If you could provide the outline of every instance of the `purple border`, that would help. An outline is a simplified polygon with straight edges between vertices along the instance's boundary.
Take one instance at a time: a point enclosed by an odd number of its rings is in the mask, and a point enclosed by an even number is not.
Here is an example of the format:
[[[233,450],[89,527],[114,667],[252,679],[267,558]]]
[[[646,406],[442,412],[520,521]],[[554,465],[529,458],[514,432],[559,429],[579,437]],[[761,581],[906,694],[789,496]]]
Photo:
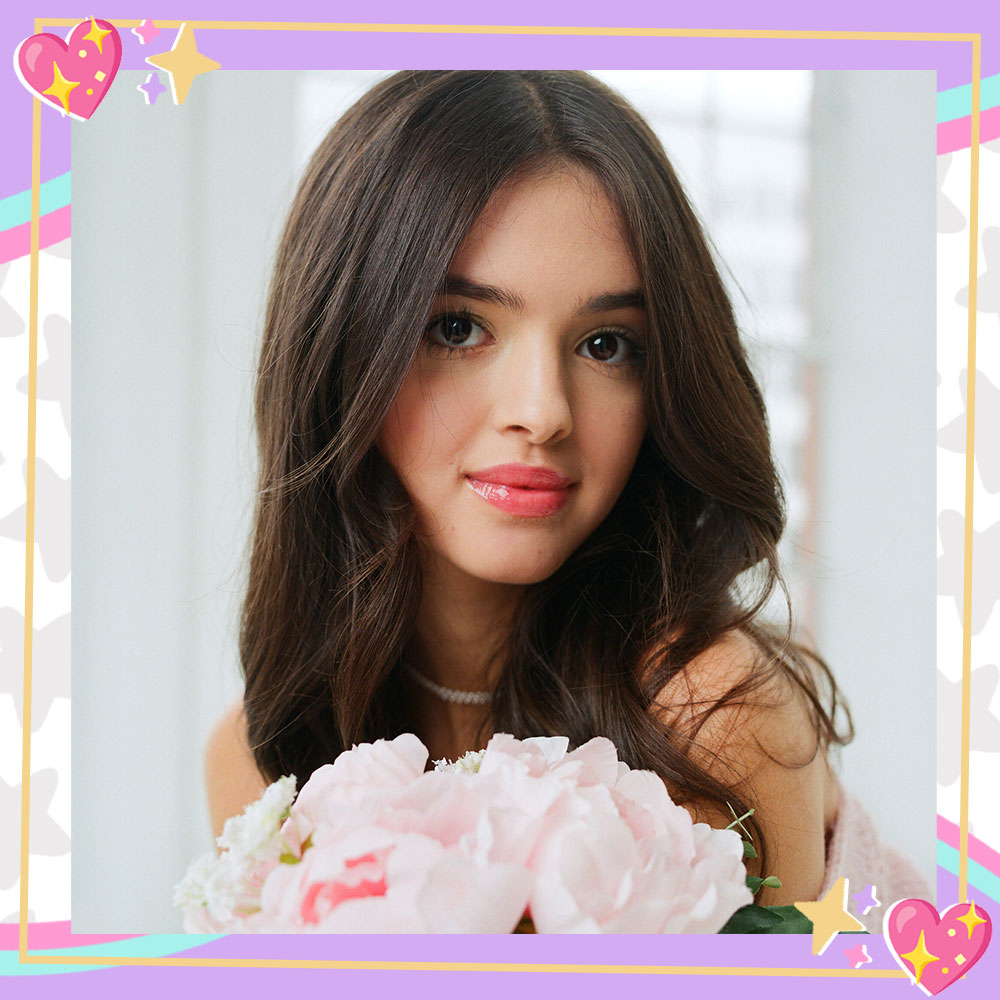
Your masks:
[[[853,1000],[915,996],[907,979],[691,976],[671,977],[649,974],[596,974],[517,972],[448,973],[407,971],[204,969],[119,967],[72,974],[72,984],[59,974],[13,980],[17,1000],[51,1000],[68,992],[85,1000],[141,996],[145,1000],[172,1000],[175,993],[194,988],[195,995],[218,996],[224,991],[243,1000],[271,1000],[290,988],[322,995],[327,992],[432,1000],[469,991],[479,1000],[506,1000],[513,994],[536,998],[566,990],[577,1000],[602,1000],[620,990],[632,1000],[660,1000],[672,990],[707,998],[756,998],[795,997],[808,991],[809,1000],[840,1000],[848,989]],[[811,957],[808,938],[797,936],[688,937],[655,939],[648,936],[597,937],[509,937],[405,936],[384,937],[273,937],[231,936],[184,953],[191,957],[268,957],[419,961],[472,961],[615,964],[719,964],[724,949],[725,964],[799,968],[847,968],[843,952],[861,938],[838,937],[822,957]],[[969,999],[991,997],[1000,978],[1000,948],[990,948],[954,996]],[[863,938],[872,960],[865,969],[896,970],[882,938],[872,935]],[[941,898],[958,899],[957,878],[939,868],[938,889]],[[1000,904],[977,893],[975,902],[989,911],[995,925],[1000,926]]]
[[[207,49],[226,69],[275,68],[502,67],[669,68],[937,68],[939,91],[971,81],[971,44],[964,43],[591,38],[587,37],[352,35],[348,44],[343,35],[294,32],[268,33],[225,31],[206,33]],[[1000,18],[988,0],[953,0],[942,10],[894,1],[875,6],[862,0],[843,0],[834,9],[808,8],[793,0],[772,0],[754,3],[752,15],[745,3],[721,0],[705,10],[685,10],[647,0],[625,0],[612,6],[581,0],[570,10],[550,2],[511,0],[487,15],[478,7],[455,0],[437,0],[417,6],[396,0],[340,3],[334,6],[315,0],[294,0],[276,7],[261,0],[216,0],[195,8],[188,2],[166,12],[170,17],[212,20],[356,21],[370,23],[498,23],[520,25],[566,24],[570,15],[578,25],[701,28],[724,27],[884,31],[987,32]],[[0,92],[0,135],[30,135],[31,106],[10,69]],[[63,133],[74,124],[51,113],[43,115],[43,181],[69,170],[69,147]],[[41,9],[53,16],[76,16],[84,8],[62,2],[42,9],[36,5],[20,18],[9,12],[0,29],[0,49],[12,54],[19,41],[31,33],[34,15]],[[25,142],[0,158],[0,198],[30,189],[30,146]],[[122,69],[145,69],[144,57],[158,46],[142,47],[130,32],[124,32]],[[131,18],[158,12],[119,1],[99,10],[102,18]],[[1000,72],[1000,52],[984,39],[982,77]]]
[[[218,33],[203,47],[226,68],[449,66],[719,67],[734,68],[937,68],[939,90],[961,85],[971,79],[971,48],[968,44],[706,40],[353,35],[348,46],[340,35]],[[980,31],[984,34],[983,77],[1000,71],[1000,54],[990,44],[998,15],[987,0],[953,0],[944,8],[844,0],[834,9],[806,8],[787,0],[747,4],[722,0],[703,12],[627,0],[610,7],[582,0],[570,11],[554,4],[513,0],[487,15],[467,2],[426,2],[418,7],[395,0],[337,4],[292,0],[276,12],[260,0],[219,0],[196,7],[186,3],[172,10],[146,10],[118,2],[93,13],[108,19],[164,14],[172,18],[391,22],[551,24],[638,26],[790,28],[824,30]],[[274,997],[280,988],[362,990],[370,994],[434,996],[471,988],[478,997],[507,997],[513,989],[533,996],[564,987],[579,997],[605,997],[609,990],[626,989],[631,997],[662,996],[664,989],[694,990],[701,996],[793,996],[807,989],[816,1000],[842,996],[846,986],[859,998],[910,988],[906,981],[703,977],[665,980],[658,976],[576,975],[571,978],[535,973],[481,973],[472,984],[461,974],[396,972],[324,972],[221,969],[121,968],[74,974],[71,983],[61,974],[22,977],[4,982],[4,995],[45,999],[71,992],[80,997],[142,996],[149,1000],[192,989],[196,995],[218,995],[223,989],[244,997]],[[685,939],[681,958],[669,941],[659,953],[646,939],[502,938],[476,940],[372,937],[332,939],[275,938],[273,950],[258,939],[231,938],[197,949],[197,955],[248,954],[412,958],[518,960],[713,964],[723,939]],[[10,68],[0,91],[0,125],[9,141],[0,165],[0,198],[30,188],[30,103]],[[844,960],[835,943],[822,959],[812,960],[801,938],[726,938],[727,963],[807,967],[811,961],[836,967]],[[86,125],[66,121],[43,109],[43,181],[70,168],[68,129]],[[1000,976],[1000,948],[994,947],[961,990],[966,997],[981,996]],[[36,8],[18,16],[10,10],[0,28],[0,44],[8,54],[32,29]],[[141,68],[147,51],[126,31],[122,68]],[[957,899],[957,879],[939,871],[939,899]],[[867,942],[876,968],[888,968],[884,944],[875,936]],[[87,16],[88,11],[61,2],[44,11],[53,16]]]

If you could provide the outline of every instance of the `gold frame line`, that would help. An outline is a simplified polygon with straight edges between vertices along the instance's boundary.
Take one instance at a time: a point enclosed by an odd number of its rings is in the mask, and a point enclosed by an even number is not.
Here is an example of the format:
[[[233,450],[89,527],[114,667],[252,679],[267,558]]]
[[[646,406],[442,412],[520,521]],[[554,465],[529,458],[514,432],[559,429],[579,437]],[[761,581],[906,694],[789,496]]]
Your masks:
[[[33,98],[29,305],[29,340],[25,560],[24,666],[22,697],[22,782],[20,819],[19,964],[47,965],[146,966],[445,971],[585,972],[589,973],[875,979],[908,978],[902,970],[685,966],[605,965],[318,960],[48,955],[28,952],[28,899],[34,536],[41,145],[41,98]],[[166,21],[157,22],[163,28],[178,28],[184,23],[199,29],[435,34],[778,39],[816,40],[971,42],[972,46],[969,274],[963,620],[959,877],[959,903],[967,902],[970,724],[971,703],[971,640],[976,330],[979,170],[981,33],[794,31],[758,29],[686,29],[284,22]],[[35,35],[45,27],[71,27],[81,22],[79,18],[34,18]],[[139,26],[140,20],[113,19],[110,23],[123,29]]]
[[[881,970],[740,966],[728,967],[633,965],[611,965],[555,963],[451,962],[370,960],[270,959],[141,957],[107,958],[88,956],[79,958],[69,955],[61,955],[42,961],[43,955],[28,955],[33,961],[26,964],[51,964],[109,966],[195,967],[308,969],[318,970],[495,972],[678,975],[713,975],[734,977],[829,978],[908,979],[902,970]]]
[[[453,34],[536,36],[720,38],[737,38],[795,40],[975,41],[982,35],[964,33],[736,29],[640,28],[616,27],[586,27],[447,24],[332,22],[201,21],[191,20],[157,20],[157,26],[175,29],[186,23],[192,29],[299,31],[354,33]],[[55,27],[72,27],[80,21],[68,18],[36,18],[36,25],[43,24]],[[129,28],[139,26],[140,20],[114,19],[110,22],[118,27]]]
[[[19,963],[27,952],[27,937],[30,789],[31,679],[33,618],[34,518],[36,437],[38,298],[40,226],[40,163],[41,100],[34,97],[32,120],[32,181],[30,237],[28,412],[27,430],[25,570],[24,653],[24,671],[22,693],[22,765],[21,804],[19,922]]]
[[[978,188],[979,166],[981,44],[979,40],[973,44],[973,60],[971,90],[972,108],[970,142],[970,170],[969,267],[966,403],[966,456],[965,475],[963,617],[960,802],[959,841],[959,903],[967,902],[969,800],[970,788],[969,762],[971,734],[971,621],[973,590],[973,520],[976,362],[976,336],[978,261]]]

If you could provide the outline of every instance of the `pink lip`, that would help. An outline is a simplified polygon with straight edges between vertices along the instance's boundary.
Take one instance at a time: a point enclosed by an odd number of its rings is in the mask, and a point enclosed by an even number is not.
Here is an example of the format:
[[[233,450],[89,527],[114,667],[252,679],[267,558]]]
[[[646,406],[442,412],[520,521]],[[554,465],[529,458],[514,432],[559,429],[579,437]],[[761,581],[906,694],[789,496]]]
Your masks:
[[[489,503],[507,513],[529,517],[543,517],[551,515],[563,507],[569,499],[573,480],[551,469],[517,464],[505,464],[466,474],[466,478],[474,492]]]

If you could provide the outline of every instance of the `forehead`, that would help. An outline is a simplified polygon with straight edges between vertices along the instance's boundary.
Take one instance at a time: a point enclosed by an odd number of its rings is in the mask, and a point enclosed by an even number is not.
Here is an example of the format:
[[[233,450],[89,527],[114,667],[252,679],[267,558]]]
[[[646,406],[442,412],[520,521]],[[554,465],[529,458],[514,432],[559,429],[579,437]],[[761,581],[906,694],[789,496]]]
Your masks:
[[[516,288],[524,293],[551,291],[553,281],[571,296],[574,289],[591,294],[597,285],[602,289],[638,287],[640,279],[625,239],[619,213],[598,180],[583,168],[568,167],[531,174],[500,187],[464,238],[453,260],[451,271],[471,280]]]

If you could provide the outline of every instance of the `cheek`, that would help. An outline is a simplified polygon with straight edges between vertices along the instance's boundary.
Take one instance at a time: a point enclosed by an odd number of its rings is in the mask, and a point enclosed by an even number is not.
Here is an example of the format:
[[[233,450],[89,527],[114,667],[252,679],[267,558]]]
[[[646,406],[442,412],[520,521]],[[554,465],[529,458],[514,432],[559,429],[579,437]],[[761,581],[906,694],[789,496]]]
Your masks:
[[[582,445],[586,450],[588,462],[600,476],[607,492],[613,493],[612,502],[619,496],[632,471],[646,431],[645,411],[640,392],[623,399],[619,399],[605,406],[587,410],[584,426],[580,428]]]
[[[462,385],[446,375],[428,376],[424,372],[414,371],[407,377],[380,431],[377,447],[409,488],[412,480],[422,475],[443,471],[441,467],[462,445],[473,423],[472,407],[475,395],[464,390]]]
[[[411,375],[405,382],[388,413],[378,435],[377,446],[388,463],[405,482],[407,472],[419,464],[420,443],[425,437],[423,408],[420,404],[420,392],[414,390],[413,380]]]

